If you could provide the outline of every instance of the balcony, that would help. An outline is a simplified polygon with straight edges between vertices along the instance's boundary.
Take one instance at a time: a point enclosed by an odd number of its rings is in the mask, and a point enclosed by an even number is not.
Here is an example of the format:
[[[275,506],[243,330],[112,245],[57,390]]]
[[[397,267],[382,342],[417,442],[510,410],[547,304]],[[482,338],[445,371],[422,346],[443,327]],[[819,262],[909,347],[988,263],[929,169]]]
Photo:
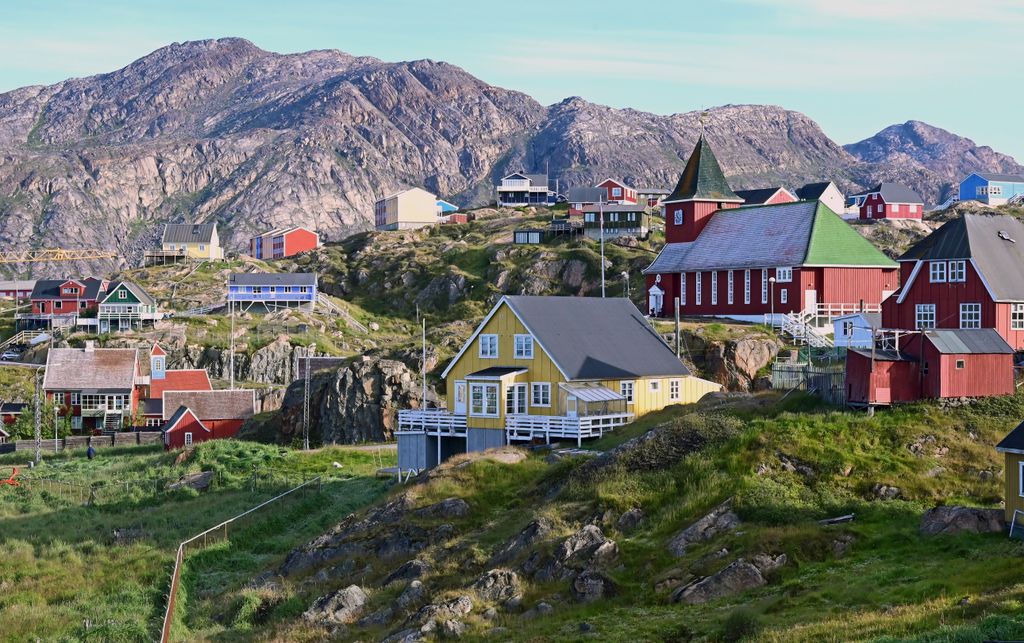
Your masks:
[[[454,414],[445,409],[422,409],[420,410],[400,410],[398,414],[398,433],[425,433],[432,436],[447,437],[467,437],[467,416]]]
[[[505,420],[506,437],[508,442],[523,441],[530,442],[543,438],[548,444],[553,439],[575,439],[579,447],[583,439],[599,438],[605,433],[632,421],[634,414],[622,412],[596,415],[570,416],[524,415],[508,415]],[[398,414],[398,433],[425,433],[430,436],[445,437],[467,437],[467,418],[463,415],[456,415],[445,409],[426,409],[422,410],[401,410]]]

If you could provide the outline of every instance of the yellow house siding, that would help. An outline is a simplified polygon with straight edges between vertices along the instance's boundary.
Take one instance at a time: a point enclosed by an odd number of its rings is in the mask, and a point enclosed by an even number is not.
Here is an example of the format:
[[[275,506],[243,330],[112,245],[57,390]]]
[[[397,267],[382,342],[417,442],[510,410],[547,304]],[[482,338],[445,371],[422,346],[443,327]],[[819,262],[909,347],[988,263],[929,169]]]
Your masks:
[[[175,251],[180,250],[184,245],[186,254],[189,258],[200,259],[220,259],[224,257],[217,241],[215,234],[214,236],[213,243],[206,244],[194,243],[164,243],[162,249],[165,251]],[[204,248],[200,249],[201,244]]]
[[[1024,511],[1024,497],[1021,497],[1020,490],[1020,472],[1021,462],[1024,461],[1024,455],[1012,453],[1004,453],[1005,463],[1004,473],[1005,489],[1005,515],[1008,522],[1012,520],[1015,510]]]
[[[616,392],[621,392],[621,382],[630,381],[634,382],[634,400],[632,404],[627,404],[627,410],[638,417],[677,404],[689,404],[697,402],[705,395],[723,389],[719,384],[691,376],[680,377],[645,377],[632,380],[611,380],[601,381],[602,385]],[[671,384],[672,380],[679,380],[679,399],[671,399]],[[657,382],[657,390],[651,390],[651,382]]]

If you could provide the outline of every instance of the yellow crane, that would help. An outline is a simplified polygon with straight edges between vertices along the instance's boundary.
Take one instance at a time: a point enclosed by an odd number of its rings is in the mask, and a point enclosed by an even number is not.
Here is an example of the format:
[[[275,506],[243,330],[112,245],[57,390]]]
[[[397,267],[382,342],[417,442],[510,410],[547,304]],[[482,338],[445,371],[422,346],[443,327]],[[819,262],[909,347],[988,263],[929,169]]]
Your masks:
[[[41,249],[18,251],[6,251],[0,250],[0,264],[19,263],[37,263],[108,259],[113,259],[117,256],[115,252],[95,249],[77,249],[47,248]]]

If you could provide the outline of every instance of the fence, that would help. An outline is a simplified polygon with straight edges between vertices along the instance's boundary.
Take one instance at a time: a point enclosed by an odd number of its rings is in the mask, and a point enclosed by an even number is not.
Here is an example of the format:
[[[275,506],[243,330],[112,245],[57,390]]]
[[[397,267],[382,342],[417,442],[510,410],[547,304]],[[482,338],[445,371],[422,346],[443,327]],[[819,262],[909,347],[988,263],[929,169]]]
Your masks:
[[[75,500],[86,506],[117,502],[141,495],[155,495],[176,491],[170,486],[176,484],[184,484],[181,477],[155,478],[147,478],[132,480],[120,480],[106,479],[91,483],[75,482],[61,479],[55,476],[36,475],[30,471],[19,478],[24,487],[48,492],[61,499]],[[221,483],[221,479],[218,475],[211,482]]]
[[[186,553],[190,549],[202,549],[210,544],[227,540],[230,526],[259,510],[292,494],[299,491],[304,491],[314,485],[319,493],[322,478],[318,476],[263,502],[248,510],[180,543],[176,551],[174,567],[172,572],[166,608],[161,631],[160,643],[167,643],[170,639],[170,634],[176,603],[176,597],[180,582],[181,571]],[[254,482],[256,477],[254,473]]]
[[[147,432],[120,432],[96,436],[69,436],[57,439],[56,444],[57,450],[80,448],[85,448],[91,444],[95,449],[104,446],[121,446],[154,444],[162,442],[162,433],[158,431],[149,431]],[[28,440],[18,440],[13,442],[16,451],[35,450],[35,439]],[[55,450],[55,440],[42,435],[42,450],[47,451]]]
[[[845,365],[841,363],[822,364],[775,362],[772,369],[772,388],[777,389],[796,389],[805,390],[833,404],[842,405],[846,403],[845,378]]]

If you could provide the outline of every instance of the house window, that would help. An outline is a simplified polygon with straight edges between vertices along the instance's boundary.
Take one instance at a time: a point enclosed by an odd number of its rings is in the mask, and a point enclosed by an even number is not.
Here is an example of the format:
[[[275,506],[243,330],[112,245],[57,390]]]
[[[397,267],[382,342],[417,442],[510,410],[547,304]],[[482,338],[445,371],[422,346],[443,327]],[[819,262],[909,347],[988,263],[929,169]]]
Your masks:
[[[792,281],[793,272],[791,267],[777,267],[776,270],[776,281],[782,283],[787,283]]]
[[[780,290],[780,303],[783,304],[787,304],[788,302],[788,289],[784,288]]]
[[[734,302],[734,286],[733,282],[734,278],[734,271],[730,269],[727,273],[727,303],[731,306]]]
[[[718,300],[717,275],[717,271],[711,271],[710,275],[711,279],[711,305],[717,305]]]
[[[1018,463],[1018,491],[1020,497],[1024,497],[1024,460]]]
[[[70,395],[70,406],[78,406],[80,403],[80,394],[77,392],[72,392]]]
[[[252,294],[262,294],[262,287],[256,286],[252,288]]]
[[[53,307],[56,310],[62,309],[62,302],[60,301],[54,301]]]
[[[53,395],[53,400],[54,404],[61,407],[64,403],[65,396],[63,392],[55,392]]]
[[[960,329],[981,329],[981,304],[977,303],[965,303],[960,305]]]
[[[768,302],[769,292],[768,269],[762,269],[761,274],[761,304],[767,304]]]
[[[943,261],[931,261],[929,265],[930,283],[945,283],[947,279],[947,263]]]
[[[527,384],[514,384],[506,387],[506,414],[513,415],[522,415],[527,413]]]
[[[683,225],[683,211],[680,209],[674,211],[674,225]]]
[[[990,187],[989,191],[989,195],[994,196],[1002,196],[1002,187],[998,185]]]
[[[843,321],[841,325],[841,333],[842,337],[852,337],[854,330],[854,323],[851,321]]]
[[[919,330],[935,328],[936,312],[936,308],[935,304],[917,304],[915,310],[915,329]]]
[[[531,405],[535,407],[549,407],[551,404],[551,384],[546,382],[536,382],[531,384]]]
[[[912,215],[913,214],[917,213],[920,206],[916,204],[913,204],[909,206],[909,211]]]
[[[744,271],[744,304],[750,304],[751,288],[751,274],[749,269]]]
[[[205,251],[206,247],[205,244],[199,244],[199,250],[200,252]]]
[[[649,391],[652,393],[658,393],[660,390],[660,380],[650,380],[649,383]]]
[[[632,404],[634,401],[634,381],[622,381],[620,384],[620,393],[625,399],[627,404]]]
[[[71,416],[71,427],[73,431],[78,431],[82,429],[82,416]],[[161,423],[162,421],[157,420]]]
[[[948,262],[948,281],[952,283],[957,282],[966,282],[966,261],[962,260],[957,260]]]
[[[636,221],[636,213],[634,212],[630,212],[626,214],[629,221],[634,222]]]
[[[479,335],[479,357],[482,358],[494,359],[498,358],[498,337],[494,334]]]
[[[921,368],[921,372],[922,376],[927,376],[929,371],[929,363],[926,361],[922,363]]]
[[[695,305],[700,306],[702,303],[702,272],[695,272]]]
[[[193,441],[193,434],[190,432],[186,432],[184,438],[184,442],[185,446],[189,446],[192,445]]]
[[[890,214],[895,214],[899,213],[899,205],[897,204],[892,204],[889,206]]]
[[[670,384],[669,397],[670,401],[676,401],[680,400],[681,396],[680,391],[681,386],[680,380],[676,379],[671,379]]]
[[[611,213],[610,214],[610,221],[615,222],[619,221],[619,213],[617,212],[613,212]]]
[[[967,362],[963,359],[957,359],[955,365],[956,370],[961,370],[965,369],[966,363]]]
[[[613,187],[612,190],[612,196],[615,197],[621,197],[622,195],[622,188],[620,187]]]
[[[679,274],[680,284],[679,292],[680,296],[680,306],[686,306],[686,273],[684,272]]]
[[[585,222],[591,223],[595,222],[595,213],[591,212],[587,212],[589,213],[585,213]]]
[[[514,342],[514,355],[515,359],[532,359],[534,355],[533,340],[532,335],[515,335]]]
[[[126,299],[127,297],[127,292],[124,290],[120,290],[118,293],[118,298],[121,299]]]
[[[1015,303],[1011,305],[1011,330],[1024,330],[1024,303]]]
[[[470,386],[470,415],[478,417],[498,417],[498,384],[471,383]]]
[[[869,205],[867,207],[867,218],[873,218],[873,206]]]

